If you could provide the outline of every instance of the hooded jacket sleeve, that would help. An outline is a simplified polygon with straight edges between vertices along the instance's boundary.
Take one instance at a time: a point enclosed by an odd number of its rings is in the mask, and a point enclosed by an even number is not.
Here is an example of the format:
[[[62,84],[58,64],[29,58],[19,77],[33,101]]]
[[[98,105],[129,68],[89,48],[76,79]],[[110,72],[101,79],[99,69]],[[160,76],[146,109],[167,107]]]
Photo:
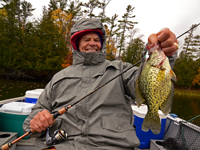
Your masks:
[[[30,122],[34,117],[37,113],[43,111],[45,109],[47,109],[50,113],[52,108],[51,103],[51,96],[50,83],[48,83],[45,89],[41,94],[37,101],[37,102],[32,109],[31,113],[25,120],[23,124],[23,128],[24,132],[29,132],[30,130]],[[44,131],[40,133],[35,133],[30,136],[34,137],[38,137],[42,136],[45,132]]]

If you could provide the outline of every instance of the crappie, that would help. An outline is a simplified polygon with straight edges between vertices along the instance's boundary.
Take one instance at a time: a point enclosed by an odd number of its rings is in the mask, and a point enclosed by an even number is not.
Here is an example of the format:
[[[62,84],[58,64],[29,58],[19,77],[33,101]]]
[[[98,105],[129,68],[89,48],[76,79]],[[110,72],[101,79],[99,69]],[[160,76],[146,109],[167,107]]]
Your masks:
[[[137,79],[136,83],[136,87],[135,89],[136,95],[135,99],[138,106],[139,108],[142,103],[143,103],[147,105],[148,109],[148,111],[144,119],[142,126],[142,130],[147,132],[150,128],[154,134],[159,134],[161,129],[160,119],[159,116],[158,112],[159,108],[166,116],[171,110],[171,109],[173,101],[174,89],[174,85],[172,81],[176,81],[176,77],[174,73],[171,69],[168,58],[165,55],[163,51],[155,49],[151,54],[148,60],[146,60],[144,64],[140,74]]]

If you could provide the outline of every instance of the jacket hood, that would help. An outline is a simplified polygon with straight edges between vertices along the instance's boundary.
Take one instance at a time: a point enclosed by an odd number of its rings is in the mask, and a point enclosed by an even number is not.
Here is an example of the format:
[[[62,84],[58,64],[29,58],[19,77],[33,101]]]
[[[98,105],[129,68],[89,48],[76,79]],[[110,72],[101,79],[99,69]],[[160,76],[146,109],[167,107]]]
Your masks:
[[[101,51],[101,52],[106,53],[106,33],[104,27],[102,23],[99,19],[91,19],[86,18],[82,19],[76,22],[72,28],[70,34],[71,32],[71,37],[77,32],[83,31],[84,30],[93,29],[97,29],[101,31],[102,33],[102,41],[103,45]],[[77,50],[76,49],[72,44],[73,50]]]

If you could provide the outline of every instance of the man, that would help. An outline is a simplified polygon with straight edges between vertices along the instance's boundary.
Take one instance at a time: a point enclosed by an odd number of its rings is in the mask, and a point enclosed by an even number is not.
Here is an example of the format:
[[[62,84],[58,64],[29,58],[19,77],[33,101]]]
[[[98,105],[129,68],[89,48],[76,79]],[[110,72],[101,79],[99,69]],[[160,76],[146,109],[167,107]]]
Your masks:
[[[131,64],[118,61],[111,62],[105,59],[106,45],[106,34],[102,24],[98,19],[83,19],[77,22],[76,22],[71,31],[71,43],[73,47],[73,65],[70,66],[57,73],[47,85],[44,91],[39,98],[30,115],[25,121],[23,127],[26,132],[31,130],[30,128],[38,131],[31,136],[36,137],[40,137],[45,134],[46,128],[49,127],[52,134],[56,129],[61,129],[68,133],[68,139],[56,145],[54,145],[57,150],[111,150],[132,150],[136,147],[138,147],[140,143],[137,137],[133,126],[134,120],[130,103],[130,99],[134,99],[134,86],[137,73],[138,67],[134,67],[99,90],[72,107],[64,114],[53,120],[51,114],[77,101],[112,78],[131,66]],[[171,65],[173,66],[175,62],[177,46],[176,45],[177,41],[174,34],[168,29],[164,29],[156,34],[149,35],[148,44],[149,48],[153,47],[155,43],[160,43],[161,48],[169,58]],[[38,140],[37,144],[40,148],[48,146]]]

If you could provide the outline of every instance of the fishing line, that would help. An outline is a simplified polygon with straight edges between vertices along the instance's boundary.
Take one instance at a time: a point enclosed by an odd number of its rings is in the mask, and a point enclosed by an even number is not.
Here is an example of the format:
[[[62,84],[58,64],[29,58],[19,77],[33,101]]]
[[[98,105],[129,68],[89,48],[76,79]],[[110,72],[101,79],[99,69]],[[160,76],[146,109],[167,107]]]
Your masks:
[[[177,37],[177,39],[184,35],[195,28],[200,25],[200,23],[196,25],[191,28],[182,34]]]
[[[68,109],[75,105],[87,97],[103,87],[115,79],[123,74],[129,70],[134,67],[141,62],[141,60],[139,61],[119,74],[114,77],[105,83],[94,90],[90,93],[86,95],[77,101],[70,105],[66,107],[62,108],[53,114],[52,115],[53,120],[57,118],[59,116],[63,114],[68,111]],[[2,146],[1,146],[0,150],[7,150],[12,147],[13,143],[14,144],[26,136],[32,133],[33,133],[37,132],[33,129],[31,129],[31,130],[18,138],[12,142],[11,143],[7,143]],[[200,25],[200,23],[198,24],[185,32],[177,37],[176,39],[180,38],[182,36],[187,33],[191,30],[193,29],[199,25]]]

